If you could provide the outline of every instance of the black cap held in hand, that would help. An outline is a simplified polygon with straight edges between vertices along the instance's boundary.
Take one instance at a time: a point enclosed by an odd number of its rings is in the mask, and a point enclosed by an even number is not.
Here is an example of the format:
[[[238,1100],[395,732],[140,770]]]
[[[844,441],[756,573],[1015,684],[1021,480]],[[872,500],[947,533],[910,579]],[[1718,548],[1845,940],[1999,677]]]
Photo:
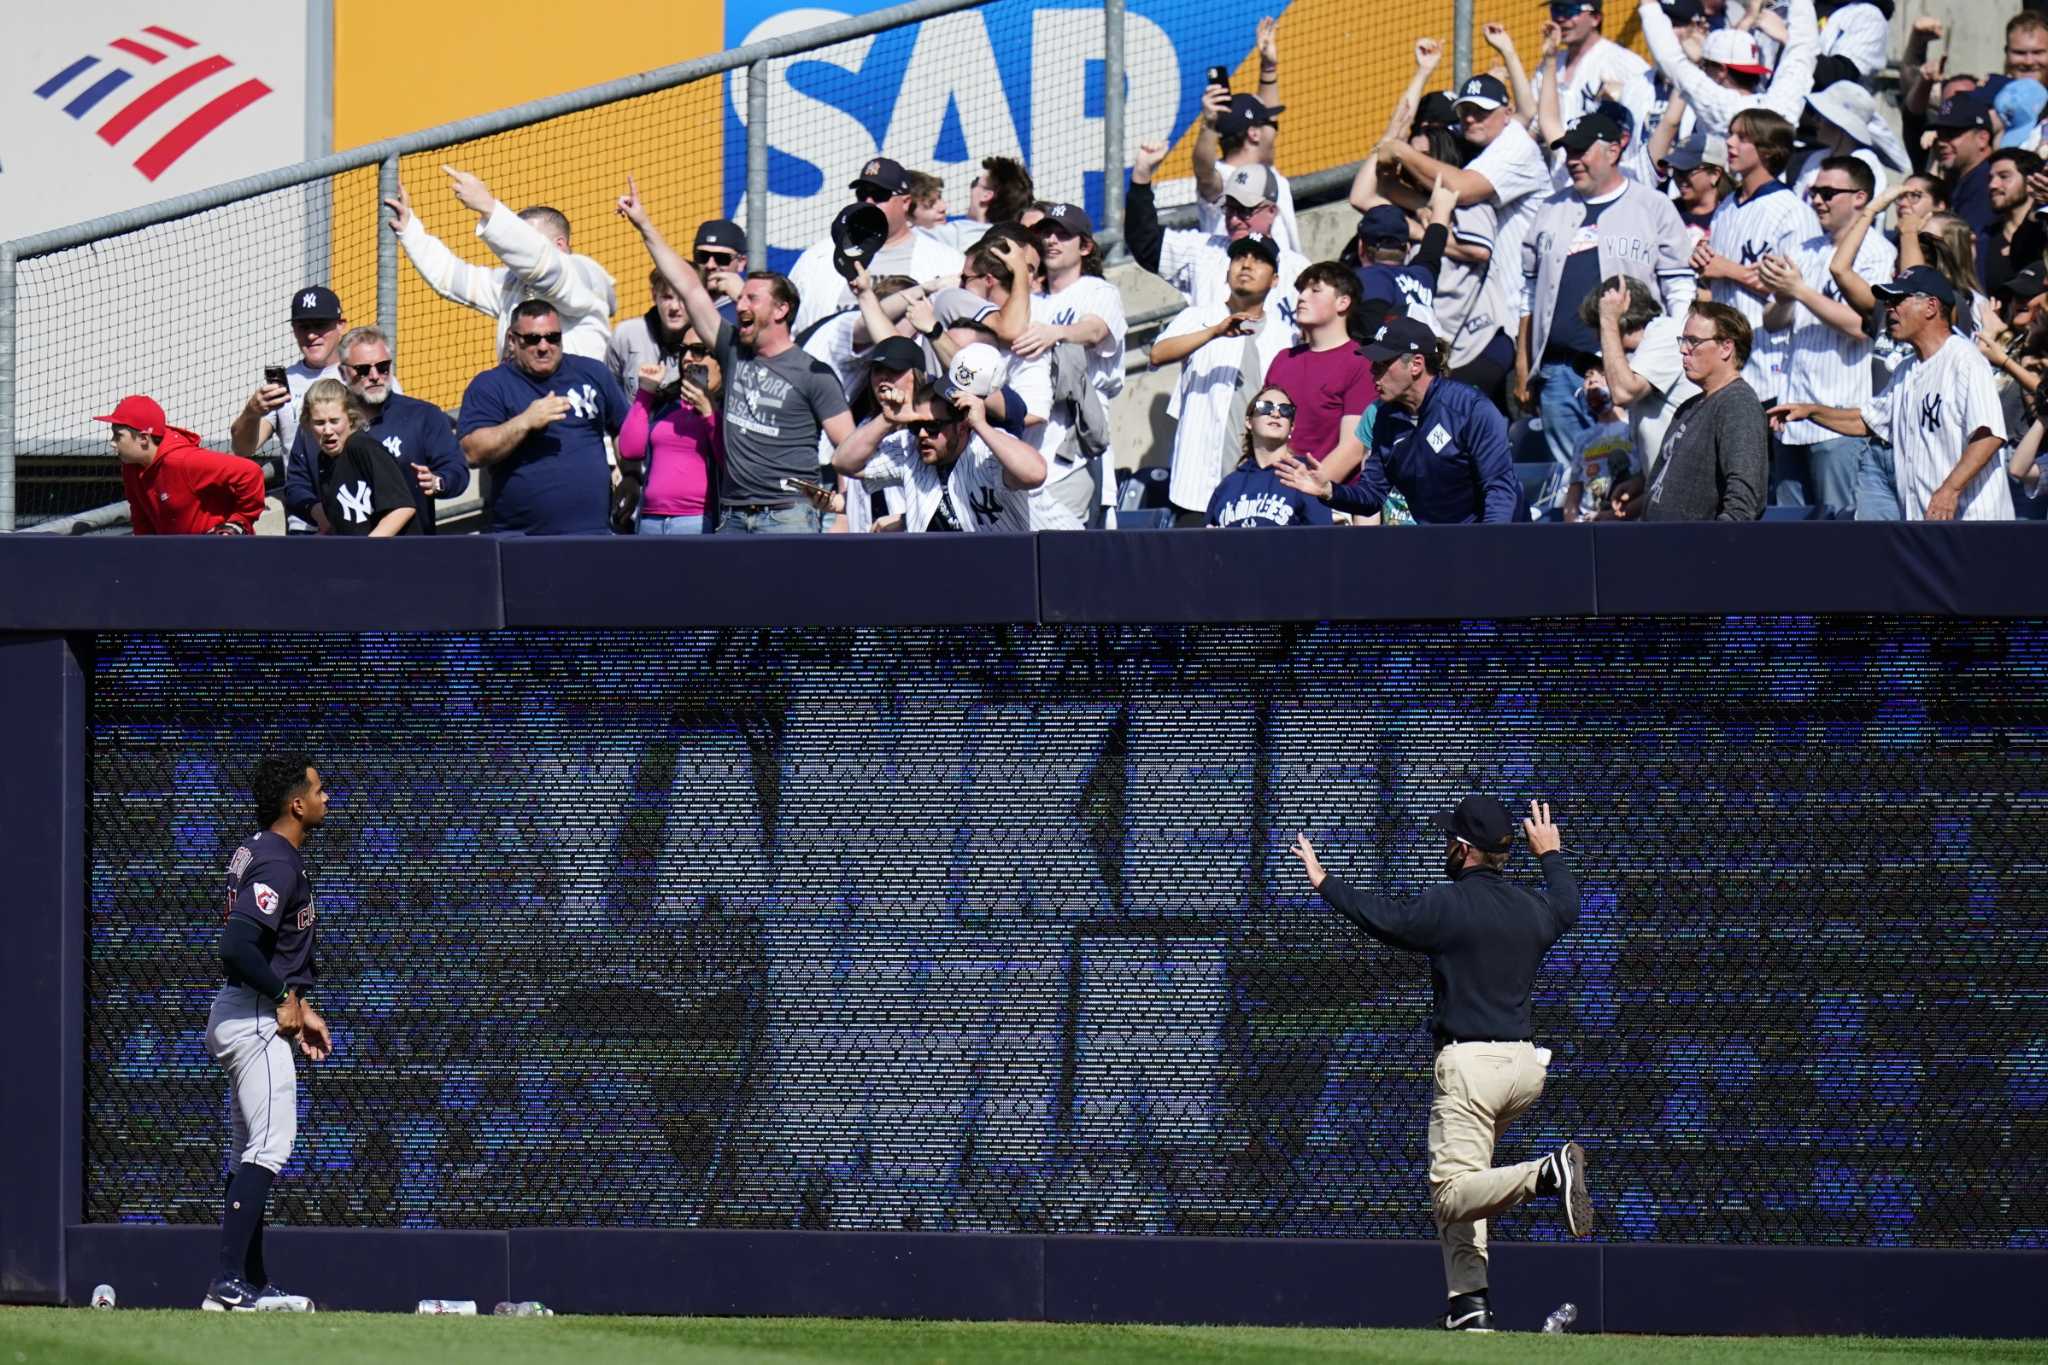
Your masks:
[[[1461,840],[1484,853],[1504,853],[1511,847],[1513,823],[1507,808],[1497,799],[1483,795],[1472,795],[1463,799],[1453,811],[1440,813],[1432,817],[1432,823],[1445,834]]]

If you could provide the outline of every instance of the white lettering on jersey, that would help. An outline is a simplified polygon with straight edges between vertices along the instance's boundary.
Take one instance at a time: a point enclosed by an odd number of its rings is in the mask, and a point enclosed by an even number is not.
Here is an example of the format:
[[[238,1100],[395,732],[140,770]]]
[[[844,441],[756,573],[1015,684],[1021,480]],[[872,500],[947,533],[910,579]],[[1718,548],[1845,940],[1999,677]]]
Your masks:
[[[344,520],[351,523],[368,522],[372,507],[372,489],[367,483],[359,481],[352,485],[338,490],[337,494]]]

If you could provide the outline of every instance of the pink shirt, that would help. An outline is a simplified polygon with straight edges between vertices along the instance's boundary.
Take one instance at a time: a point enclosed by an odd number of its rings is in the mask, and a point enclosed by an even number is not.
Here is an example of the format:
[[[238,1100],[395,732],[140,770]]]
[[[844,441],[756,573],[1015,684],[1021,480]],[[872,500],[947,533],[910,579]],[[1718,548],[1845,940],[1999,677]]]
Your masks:
[[[1317,353],[1304,343],[1287,349],[1271,361],[1264,383],[1285,389],[1297,409],[1290,446],[1318,461],[1330,454],[1340,442],[1345,414],[1361,415],[1378,396],[1369,363],[1356,344],[1348,340],[1340,346]]]
[[[705,514],[713,468],[722,455],[715,417],[707,418],[686,402],[675,402],[656,419],[654,393],[639,387],[616,443],[620,461],[635,462],[651,457],[642,498],[642,512],[656,516],[695,516]]]

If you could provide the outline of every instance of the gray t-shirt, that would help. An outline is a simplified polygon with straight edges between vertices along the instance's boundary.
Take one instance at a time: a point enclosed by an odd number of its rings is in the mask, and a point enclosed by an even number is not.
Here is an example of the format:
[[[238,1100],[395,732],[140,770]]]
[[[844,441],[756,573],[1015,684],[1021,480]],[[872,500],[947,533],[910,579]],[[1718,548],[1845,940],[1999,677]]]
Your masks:
[[[731,322],[720,327],[714,350],[726,379],[721,424],[725,454],[719,499],[726,505],[793,505],[802,499],[779,486],[781,478],[817,479],[823,423],[849,410],[844,392],[834,371],[795,345],[771,358],[761,358],[740,345]]]
[[[1769,463],[1769,424],[1755,391],[1739,377],[1713,394],[1701,394],[1686,402],[1673,417],[1647,497],[1645,521],[1755,521],[1761,516],[1765,504]]]

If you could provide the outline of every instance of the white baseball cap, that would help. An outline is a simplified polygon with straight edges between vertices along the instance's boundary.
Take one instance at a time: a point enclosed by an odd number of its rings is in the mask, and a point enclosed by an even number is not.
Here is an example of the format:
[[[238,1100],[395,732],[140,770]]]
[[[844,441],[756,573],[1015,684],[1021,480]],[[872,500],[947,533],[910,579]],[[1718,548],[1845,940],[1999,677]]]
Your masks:
[[[1771,68],[1763,62],[1761,51],[1751,33],[1729,29],[1720,29],[1707,34],[1703,49],[1703,61],[1716,63],[1730,70],[1757,76],[1771,75]]]
[[[987,398],[999,384],[1004,364],[1002,355],[994,346],[984,343],[974,343],[959,349],[944,375],[944,386],[948,394],[964,392],[979,398]]]

